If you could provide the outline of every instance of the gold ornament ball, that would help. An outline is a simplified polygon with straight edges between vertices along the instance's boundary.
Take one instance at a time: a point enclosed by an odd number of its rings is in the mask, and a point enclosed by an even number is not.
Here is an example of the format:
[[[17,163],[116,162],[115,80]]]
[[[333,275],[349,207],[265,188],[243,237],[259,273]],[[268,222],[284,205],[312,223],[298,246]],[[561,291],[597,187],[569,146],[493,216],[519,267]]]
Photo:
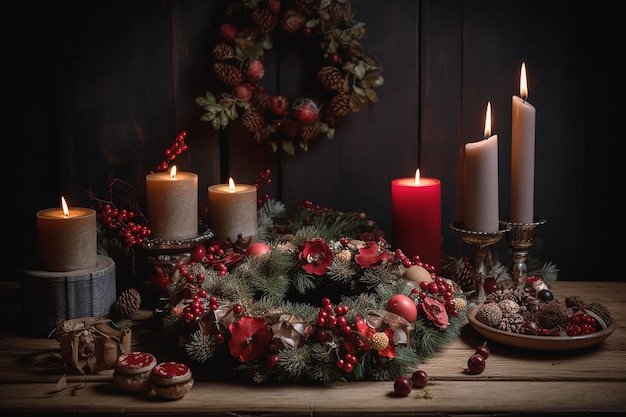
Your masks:
[[[430,273],[426,269],[421,266],[417,265],[411,265],[404,273],[403,277],[408,280],[419,284],[419,283],[423,281],[430,282],[434,281]]]

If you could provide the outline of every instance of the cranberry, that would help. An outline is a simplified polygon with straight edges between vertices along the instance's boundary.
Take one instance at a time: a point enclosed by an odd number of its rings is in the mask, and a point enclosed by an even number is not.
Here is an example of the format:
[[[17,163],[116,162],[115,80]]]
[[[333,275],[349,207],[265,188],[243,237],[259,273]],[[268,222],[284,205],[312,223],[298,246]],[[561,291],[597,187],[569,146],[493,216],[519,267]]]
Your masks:
[[[470,373],[475,374],[479,374],[483,372],[486,366],[486,360],[481,354],[475,353],[469,358],[467,363],[468,367]]]
[[[485,345],[487,344],[484,344],[477,347],[475,353],[480,355],[485,359],[487,359],[490,355],[490,349]]]
[[[412,379],[404,376],[396,378],[394,385],[394,392],[399,396],[405,397],[409,395],[412,389]]]
[[[416,370],[412,375],[411,380],[412,378],[412,383],[414,387],[421,388],[425,387],[428,383],[429,381],[429,377],[427,373],[425,371],[421,370]]]
[[[486,278],[483,283],[483,287],[486,293],[489,294],[494,292],[500,289],[499,286],[498,282],[493,278]]]

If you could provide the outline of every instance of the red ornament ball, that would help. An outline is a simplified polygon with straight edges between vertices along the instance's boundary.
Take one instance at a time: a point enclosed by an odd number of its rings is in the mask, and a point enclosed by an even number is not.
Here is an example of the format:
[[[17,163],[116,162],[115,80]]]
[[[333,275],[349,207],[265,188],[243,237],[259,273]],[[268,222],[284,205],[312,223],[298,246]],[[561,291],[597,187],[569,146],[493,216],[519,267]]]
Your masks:
[[[429,381],[429,377],[427,373],[423,370],[415,370],[411,377],[413,386],[417,388],[421,388],[425,387],[428,383]]]
[[[191,259],[196,262],[202,262],[202,261],[206,255],[206,248],[203,244],[196,246],[193,250],[191,254]]]
[[[409,395],[412,389],[412,382],[411,378],[405,376],[401,376],[396,378],[394,382],[394,392],[399,396],[405,397]]]
[[[268,253],[272,250],[270,248],[267,244],[260,242],[253,242],[247,247],[245,252],[246,256],[257,256],[263,254]]]
[[[487,278],[484,280],[483,287],[484,289],[487,294],[490,294],[500,289],[498,282],[493,278]]]
[[[396,294],[389,299],[387,303],[387,310],[403,317],[410,322],[414,322],[417,318],[418,314],[417,307],[414,302],[411,298],[405,295],[401,294]]]

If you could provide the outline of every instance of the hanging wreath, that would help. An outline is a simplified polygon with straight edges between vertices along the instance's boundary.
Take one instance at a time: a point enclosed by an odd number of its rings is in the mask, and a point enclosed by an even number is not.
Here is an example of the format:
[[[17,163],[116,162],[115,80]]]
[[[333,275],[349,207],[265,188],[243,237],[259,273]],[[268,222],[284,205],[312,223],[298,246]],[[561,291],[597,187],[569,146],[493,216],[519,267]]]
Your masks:
[[[290,155],[295,155],[295,142],[304,151],[308,150],[309,143],[322,136],[332,140],[338,122],[351,112],[355,112],[368,103],[378,101],[378,96],[374,89],[382,85],[385,79],[380,75],[381,68],[376,59],[367,54],[360,42],[366,35],[364,23],[353,20],[350,1],[346,0],[230,0],[225,9],[226,21],[219,26],[219,40],[212,50],[214,59],[213,72],[225,90],[215,94],[209,91],[195,101],[206,111],[200,118],[211,123],[216,130],[225,129],[231,121],[239,118],[241,123],[257,142],[271,145],[275,152],[281,148]],[[287,41],[291,35],[304,39],[304,49],[307,60],[318,58],[309,68],[318,65],[313,82],[305,82],[304,88],[314,87],[308,96],[292,99],[280,94],[272,95],[260,84],[265,74],[264,60],[265,51],[271,50],[278,41]]]

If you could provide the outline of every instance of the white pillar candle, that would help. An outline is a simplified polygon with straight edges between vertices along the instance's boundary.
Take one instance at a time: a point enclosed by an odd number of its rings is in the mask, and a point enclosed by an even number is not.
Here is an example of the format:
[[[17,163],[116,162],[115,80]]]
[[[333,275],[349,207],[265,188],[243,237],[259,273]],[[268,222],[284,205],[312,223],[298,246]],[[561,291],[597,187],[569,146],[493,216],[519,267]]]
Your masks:
[[[147,216],[151,233],[151,238],[166,240],[180,240],[192,238],[198,236],[198,179],[197,174],[189,172],[176,172],[176,165],[168,172],[159,172],[146,175],[146,202]]]
[[[521,66],[520,83],[520,97],[513,95],[512,100],[512,134],[511,157],[511,196],[510,219],[512,223],[533,223],[534,187],[535,136],[535,119],[536,111],[534,107],[526,101],[528,94],[525,63]]]
[[[255,240],[258,233],[257,204],[257,190],[255,186],[244,184],[235,184],[231,177],[228,184],[219,184],[213,185],[208,188],[208,206],[210,226],[214,233],[215,239],[221,241],[225,241],[236,242],[240,233],[243,238],[251,237]]]
[[[42,270],[57,272],[75,271],[97,267],[97,242],[96,211],[89,208],[69,207],[62,196],[61,207],[41,210],[36,213],[38,246],[38,258]]]
[[[498,135],[491,135],[491,106],[488,102],[485,126],[485,139],[465,145],[465,195],[464,218],[464,229],[479,232],[491,233],[499,231],[498,178]]]

